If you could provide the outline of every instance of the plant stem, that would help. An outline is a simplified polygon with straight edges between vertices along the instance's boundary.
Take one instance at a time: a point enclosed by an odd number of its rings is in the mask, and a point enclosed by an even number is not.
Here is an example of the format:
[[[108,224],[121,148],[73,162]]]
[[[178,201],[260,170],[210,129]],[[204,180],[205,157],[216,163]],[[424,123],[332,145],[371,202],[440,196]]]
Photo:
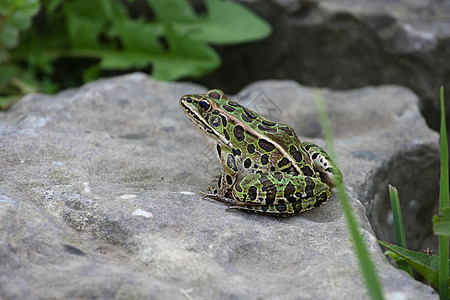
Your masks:
[[[447,137],[445,113],[444,96],[444,89],[441,85],[440,95],[441,113],[440,144],[441,167],[440,190],[440,197],[439,201],[440,214],[443,214],[443,209],[449,207],[449,186],[448,163],[448,152]],[[439,281],[440,299],[448,300],[448,295],[449,253],[449,237],[441,235],[439,237]]]

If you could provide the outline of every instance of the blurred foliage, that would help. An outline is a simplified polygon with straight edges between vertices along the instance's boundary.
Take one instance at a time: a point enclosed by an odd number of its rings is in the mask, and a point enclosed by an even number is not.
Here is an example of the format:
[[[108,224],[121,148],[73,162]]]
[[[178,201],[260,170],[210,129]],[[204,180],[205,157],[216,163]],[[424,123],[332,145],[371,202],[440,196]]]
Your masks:
[[[148,0],[144,1],[98,0],[75,0],[69,1],[53,0],[3,0],[0,3],[0,108],[6,108],[16,99],[27,93],[36,91],[50,93],[107,75],[140,70],[150,72],[154,78],[165,80],[200,77],[217,68],[220,64],[220,58],[209,44],[232,44],[258,40],[268,36],[271,31],[270,25],[249,10],[234,1],[218,0],[204,0],[205,13],[197,14],[187,0]],[[130,7],[137,3],[144,6],[145,15],[131,16]]]

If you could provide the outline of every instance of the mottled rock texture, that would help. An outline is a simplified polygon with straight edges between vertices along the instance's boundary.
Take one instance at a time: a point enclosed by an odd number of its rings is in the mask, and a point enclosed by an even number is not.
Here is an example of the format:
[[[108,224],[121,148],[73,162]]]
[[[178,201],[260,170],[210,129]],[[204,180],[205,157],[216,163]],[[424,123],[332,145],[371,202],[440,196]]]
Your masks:
[[[211,178],[220,172],[220,167],[206,143],[178,106],[178,98],[183,94],[206,91],[205,87],[192,84],[158,82],[142,74],[130,75],[94,82],[77,89],[62,92],[55,96],[29,95],[6,112],[0,113],[0,299],[112,299],[182,299],[189,296],[195,299],[366,299],[367,295],[339,203],[335,195],[326,205],[294,217],[281,219],[237,211],[226,211],[223,203],[201,199],[197,192],[207,190]],[[362,231],[377,267],[388,299],[438,299],[432,288],[411,279],[408,275],[389,264],[378,244],[369,220],[381,239],[392,240],[392,228],[386,194],[388,182],[399,186],[408,232],[422,232],[429,222],[437,192],[437,135],[428,129],[419,113],[417,96],[404,88],[386,86],[342,92],[323,90],[335,132],[338,158],[349,192],[353,209],[362,225]],[[291,124],[302,139],[311,140],[323,146],[314,101],[314,91],[291,81],[265,81],[253,84],[236,95],[235,99],[279,121]],[[409,245],[420,247],[425,237],[408,235]]]

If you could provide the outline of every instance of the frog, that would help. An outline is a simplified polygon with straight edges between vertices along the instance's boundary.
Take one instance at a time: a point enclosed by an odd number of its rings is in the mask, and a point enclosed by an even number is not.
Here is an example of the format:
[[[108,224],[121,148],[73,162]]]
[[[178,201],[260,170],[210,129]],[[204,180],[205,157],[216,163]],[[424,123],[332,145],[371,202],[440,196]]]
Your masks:
[[[236,209],[268,215],[287,217],[318,207],[327,202],[331,196],[331,188],[342,184],[342,173],[324,149],[310,142],[301,142],[291,126],[280,123],[274,122],[228,98],[221,89],[212,89],[202,94],[190,94],[182,96],[179,101],[180,106],[188,118],[215,149],[223,170],[218,178],[217,187],[208,193],[201,192],[202,198],[208,198],[222,202],[228,205],[228,209]]]

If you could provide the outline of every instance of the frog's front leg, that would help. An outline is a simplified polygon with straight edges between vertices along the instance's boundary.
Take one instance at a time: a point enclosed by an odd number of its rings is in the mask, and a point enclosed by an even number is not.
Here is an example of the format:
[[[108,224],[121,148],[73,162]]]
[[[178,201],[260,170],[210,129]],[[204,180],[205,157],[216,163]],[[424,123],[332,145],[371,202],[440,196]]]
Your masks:
[[[220,174],[217,184],[217,189],[214,190],[214,193],[210,194],[201,193],[203,197],[207,197],[215,199],[227,203],[231,202],[225,199],[231,199],[232,195],[232,190],[238,176],[238,168],[236,163],[234,154],[225,147],[221,148],[219,143],[216,148],[217,150],[218,156],[225,170]]]
[[[318,146],[312,143],[306,142],[302,143],[302,145],[309,153],[313,161],[314,165],[316,169],[320,174],[322,181],[329,185],[330,187],[334,187],[342,183],[342,175],[340,171],[330,157],[325,151],[325,150]]]

